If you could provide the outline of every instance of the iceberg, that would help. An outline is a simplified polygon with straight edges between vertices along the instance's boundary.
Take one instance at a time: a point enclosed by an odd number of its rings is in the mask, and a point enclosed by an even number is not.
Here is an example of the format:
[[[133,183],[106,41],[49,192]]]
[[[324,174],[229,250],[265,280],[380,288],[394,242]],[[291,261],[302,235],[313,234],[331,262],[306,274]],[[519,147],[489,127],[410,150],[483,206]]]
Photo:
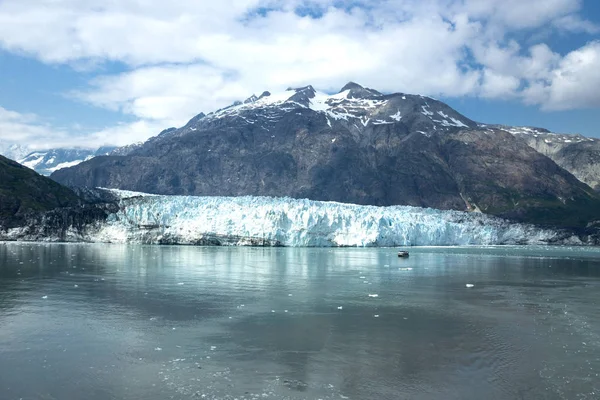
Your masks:
[[[119,210],[110,214],[105,222],[88,231],[85,240],[98,242],[164,244],[300,246],[321,247],[348,246],[363,247],[474,245],[528,244],[546,244],[555,241],[559,235],[557,231],[516,223],[479,213],[439,210],[405,206],[380,207],[286,198],[252,197],[208,197],[148,195],[140,193],[110,189],[119,199]]]

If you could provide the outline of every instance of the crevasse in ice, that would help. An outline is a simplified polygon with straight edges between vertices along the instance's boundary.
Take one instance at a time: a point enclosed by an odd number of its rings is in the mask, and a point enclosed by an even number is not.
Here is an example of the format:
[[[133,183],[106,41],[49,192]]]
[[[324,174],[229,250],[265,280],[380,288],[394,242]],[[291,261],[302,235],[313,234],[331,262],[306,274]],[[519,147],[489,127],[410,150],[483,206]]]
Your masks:
[[[523,224],[517,224],[482,214],[428,209],[405,206],[379,207],[283,198],[249,197],[150,196],[133,192],[115,191],[121,198],[121,208],[119,212],[110,215],[108,221],[93,234],[92,240],[105,242],[140,243],[178,243],[183,244],[202,243],[202,239],[215,238],[225,239],[222,244],[242,244],[267,242],[287,246],[361,246],[456,245],[531,244],[542,244],[552,240],[557,232]]]

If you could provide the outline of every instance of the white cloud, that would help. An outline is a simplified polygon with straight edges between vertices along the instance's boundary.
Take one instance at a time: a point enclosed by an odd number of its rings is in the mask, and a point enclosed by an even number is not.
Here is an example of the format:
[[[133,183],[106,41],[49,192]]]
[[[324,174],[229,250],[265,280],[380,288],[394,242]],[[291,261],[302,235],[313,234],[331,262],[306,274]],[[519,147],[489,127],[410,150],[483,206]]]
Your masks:
[[[116,75],[100,77],[91,82],[91,90],[80,92],[73,92],[72,96],[88,102],[97,106],[115,110],[144,119],[154,119],[177,125],[182,123],[201,110],[207,110],[218,104],[226,105],[230,104],[235,100],[248,95],[249,86],[242,87],[233,80],[227,80],[224,72],[212,67],[204,65],[163,65],[165,66],[143,67],[131,72]]]
[[[492,70],[486,69],[483,74],[481,89],[481,95],[486,98],[510,98],[515,96],[515,93],[520,85],[520,80],[512,76],[500,74]]]
[[[569,32],[582,33],[595,34],[600,33],[600,27],[597,25],[589,21],[581,19],[579,16],[570,14],[553,21],[553,25],[559,29]]]
[[[144,140],[160,132],[164,127],[164,121],[138,121],[130,123],[125,123],[99,130],[89,132],[83,135],[73,135],[70,129],[62,128],[46,123],[38,116],[30,114],[23,114],[0,107],[0,152],[15,144],[26,144],[30,151],[64,147],[96,148],[106,145],[115,145],[120,146]]]
[[[535,81],[523,92],[523,97],[528,103],[541,105],[545,110],[564,110],[578,108],[600,108],[600,98],[599,94],[600,82],[600,42],[593,42],[566,55],[550,72],[548,78]]]
[[[80,138],[81,146],[95,148],[106,145],[122,146],[146,140],[150,137],[156,135],[165,128],[164,121],[148,120],[140,120],[129,123],[124,123],[114,126],[108,127],[104,129],[92,132]]]
[[[30,114],[23,114],[0,107],[0,140],[6,143],[18,143],[22,141],[28,141],[47,140],[53,137],[57,140],[68,140],[68,136],[67,132],[58,130],[40,121],[36,115]]]
[[[535,28],[555,19],[578,11],[581,6],[581,1],[577,0],[464,0],[464,2],[457,2],[471,17],[478,18],[483,18],[493,25],[500,25],[515,29]]]
[[[0,2],[0,48],[29,55],[48,63],[66,63],[76,68],[106,61],[119,61],[131,69],[127,72],[97,77],[85,88],[76,88],[70,95],[95,106],[119,111],[139,121],[91,134],[91,140],[128,133],[141,139],[154,135],[163,128],[181,124],[201,111],[208,112],[261,91],[311,84],[323,90],[335,91],[350,79],[385,92],[399,91],[441,96],[480,96],[490,98],[519,98],[547,109],[564,109],[600,104],[600,93],[595,93],[582,82],[595,82],[600,63],[594,56],[596,45],[589,45],[565,55],[558,54],[542,42],[529,47],[508,38],[519,32],[534,35],[541,30],[554,29],[561,32],[597,33],[599,27],[581,17],[581,0],[386,0],[381,2],[325,0],[232,0],[213,2],[182,0],[176,2],[125,0],[98,3],[75,0],[5,0]],[[303,17],[294,12],[299,5],[322,14],[319,18]]]

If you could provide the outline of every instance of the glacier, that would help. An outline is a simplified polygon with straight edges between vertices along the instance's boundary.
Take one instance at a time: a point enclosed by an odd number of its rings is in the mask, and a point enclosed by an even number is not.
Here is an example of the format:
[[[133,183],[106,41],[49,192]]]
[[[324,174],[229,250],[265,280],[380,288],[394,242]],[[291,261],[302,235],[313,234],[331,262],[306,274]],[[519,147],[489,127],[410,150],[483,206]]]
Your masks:
[[[379,246],[383,247],[404,246],[486,245],[517,244],[548,244],[557,240],[559,233],[553,230],[508,221],[479,213],[437,210],[406,206],[377,207],[300,199],[257,197],[209,197],[152,195],[111,189],[119,198],[119,211],[110,214],[105,222],[87,232],[84,240],[96,242],[159,244],[306,246],[330,247],[335,246]]]

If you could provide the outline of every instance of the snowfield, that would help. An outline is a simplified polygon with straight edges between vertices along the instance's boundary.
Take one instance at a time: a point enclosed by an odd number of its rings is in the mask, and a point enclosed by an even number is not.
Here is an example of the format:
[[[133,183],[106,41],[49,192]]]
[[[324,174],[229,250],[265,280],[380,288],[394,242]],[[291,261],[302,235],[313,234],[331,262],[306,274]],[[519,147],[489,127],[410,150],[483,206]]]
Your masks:
[[[121,208],[118,212],[110,215],[106,223],[90,231],[86,240],[98,242],[131,243],[149,243],[247,245],[320,246],[390,246],[536,244],[544,244],[552,241],[558,235],[554,231],[523,224],[517,224],[478,213],[435,210],[404,206],[379,207],[283,198],[247,197],[148,196],[141,193],[111,190],[120,197]]]

